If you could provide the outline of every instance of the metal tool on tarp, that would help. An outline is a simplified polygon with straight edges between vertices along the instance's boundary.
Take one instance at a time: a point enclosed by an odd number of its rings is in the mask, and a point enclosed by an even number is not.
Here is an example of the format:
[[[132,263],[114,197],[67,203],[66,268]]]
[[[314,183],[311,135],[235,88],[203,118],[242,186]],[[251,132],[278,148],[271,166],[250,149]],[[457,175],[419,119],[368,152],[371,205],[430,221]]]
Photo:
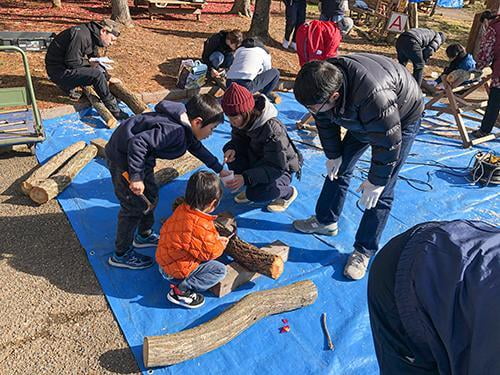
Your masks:
[[[331,339],[329,331],[327,325],[327,318],[326,313],[323,313],[321,318],[322,322],[323,331],[324,331],[327,340],[328,346],[328,347],[330,350],[334,350],[335,348],[335,347]]]
[[[144,194],[139,194],[141,195],[138,195],[145,203],[147,206],[146,210],[143,211],[143,214],[147,214],[153,209],[153,205],[150,201]],[[122,175],[126,181],[130,184],[130,179],[129,175],[127,171],[123,171]]]

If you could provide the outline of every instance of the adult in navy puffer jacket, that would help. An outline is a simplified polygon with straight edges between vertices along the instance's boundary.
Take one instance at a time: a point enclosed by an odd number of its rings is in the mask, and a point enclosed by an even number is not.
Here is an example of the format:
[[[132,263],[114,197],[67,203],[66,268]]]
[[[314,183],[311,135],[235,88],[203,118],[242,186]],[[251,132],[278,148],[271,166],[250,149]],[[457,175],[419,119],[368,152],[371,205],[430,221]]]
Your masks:
[[[202,145],[201,140],[211,135],[215,127],[223,121],[222,109],[217,99],[209,95],[197,95],[184,104],[167,101],[163,101],[156,105],[155,112],[147,113],[133,117],[121,124],[114,132],[105,148],[109,168],[117,197],[120,202],[115,254],[109,258],[109,264],[113,266],[132,269],[142,269],[152,265],[152,258],[135,252],[134,247],[143,247],[156,246],[159,237],[151,231],[154,223],[154,214],[152,209],[144,215],[145,203],[139,195],[143,194],[155,206],[158,199],[158,187],[155,181],[153,170],[157,158],[173,160],[179,158],[188,151],[217,173],[221,172],[222,166],[215,157]],[[130,181],[128,184],[122,175],[128,171]]]
[[[428,222],[417,225],[389,241],[375,258],[371,268],[368,284],[368,298],[371,326],[381,374],[427,375],[431,374],[472,375],[500,374],[500,228],[478,221],[455,220],[447,222]]]

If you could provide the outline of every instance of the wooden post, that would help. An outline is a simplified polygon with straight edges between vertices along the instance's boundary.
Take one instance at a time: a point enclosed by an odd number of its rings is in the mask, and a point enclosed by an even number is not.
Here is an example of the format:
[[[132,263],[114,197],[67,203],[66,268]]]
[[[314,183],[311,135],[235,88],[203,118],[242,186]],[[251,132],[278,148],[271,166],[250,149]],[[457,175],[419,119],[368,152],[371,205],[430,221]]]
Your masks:
[[[143,356],[146,367],[166,366],[178,363],[194,358],[211,351],[229,342],[258,321],[265,317],[297,309],[314,303],[318,295],[317,287],[311,280],[305,280],[287,286],[249,294],[215,318],[196,327],[177,333],[160,336],[149,336],[144,338]]]
[[[108,109],[100,99],[97,95],[93,88],[89,86],[83,87],[83,91],[87,97],[91,104],[97,111],[104,120],[105,123],[108,128],[115,128],[118,124],[118,122]]]
[[[30,197],[35,203],[43,204],[57,196],[61,192],[71,183],[74,178],[97,154],[97,148],[92,145],[88,145],[71,158],[59,171],[57,174],[43,181],[36,186],[33,186],[30,192]]]
[[[71,145],[54,156],[44,164],[36,169],[26,180],[21,183],[21,189],[25,195],[29,195],[30,192],[33,186],[37,184],[41,180],[47,179],[51,175],[58,169],[68,160],[79,151],[83,149],[86,145],[84,141],[80,141]]]
[[[125,86],[121,80],[117,78],[113,77],[109,80],[109,87],[112,94],[120,100],[124,102],[135,114],[139,114],[150,111],[149,107],[142,101],[142,99]]]
[[[408,4],[408,12],[409,18],[408,23],[409,21],[410,28],[418,28],[418,10],[417,3],[412,2]]]

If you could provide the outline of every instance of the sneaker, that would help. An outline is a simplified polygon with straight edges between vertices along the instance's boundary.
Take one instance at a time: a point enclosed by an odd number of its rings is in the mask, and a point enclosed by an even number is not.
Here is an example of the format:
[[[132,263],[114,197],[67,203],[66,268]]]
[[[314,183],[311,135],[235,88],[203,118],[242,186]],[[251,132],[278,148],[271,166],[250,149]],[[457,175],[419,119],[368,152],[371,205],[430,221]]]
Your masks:
[[[234,201],[239,204],[244,204],[252,202],[246,197],[246,193],[247,192],[243,191],[234,196]]]
[[[116,99],[111,99],[113,100],[104,101],[104,104],[106,107],[117,120],[124,120],[129,118],[129,115],[125,112],[120,109],[118,105],[118,103]]]
[[[75,88],[70,90],[69,89],[68,95],[71,100],[77,101],[81,98],[82,94],[82,93]]]
[[[135,270],[144,269],[149,267],[153,265],[153,260],[151,257],[140,254],[135,251],[136,250],[131,249],[121,256],[115,254],[108,259],[108,263],[112,266],[121,268],[125,268]]]
[[[355,250],[349,257],[349,258],[344,269],[344,275],[348,278],[354,280],[358,280],[362,279],[365,275],[369,262],[370,257],[360,252]]]
[[[172,284],[171,289],[167,295],[167,299],[171,302],[178,305],[188,308],[193,309],[201,307],[204,303],[204,297],[200,294],[190,290],[182,291]]]
[[[290,43],[289,48],[295,51],[297,50],[297,47],[295,42],[291,42],[293,43]]]
[[[481,129],[477,129],[477,130],[471,132],[471,136],[474,138],[481,138],[486,136],[490,134],[485,132],[484,133]]]
[[[269,204],[267,206],[267,210],[271,212],[284,212],[292,203],[297,197],[298,193],[297,189],[293,186],[291,187],[293,191],[291,197],[288,199],[279,198],[273,201]]]
[[[284,39],[282,43],[282,45],[284,49],[288,49],[290,44],[289,41],[288,41]]]
[[[334,236],[338,234],[338,228],[337,223],[332,223],[327,225],[319,223],[314,215],[309,218],[304,220],[295,220],[293,223],[294,228],[299,231],[304,233],[313,234],[313,233],[325,235]]]
[[[280,104],[282,100],[281,101],[281,97],[277,94],[273,92],[272,92],[267,95],[267,96],[270,101],[275,104]]]
[[[133,246],[136,248],[140,248],[155,247],[158,245],[159,239],[159,235],[151,231],[151,233],[146,237],[144,237],[139,234],[136,235],[133,241]]]

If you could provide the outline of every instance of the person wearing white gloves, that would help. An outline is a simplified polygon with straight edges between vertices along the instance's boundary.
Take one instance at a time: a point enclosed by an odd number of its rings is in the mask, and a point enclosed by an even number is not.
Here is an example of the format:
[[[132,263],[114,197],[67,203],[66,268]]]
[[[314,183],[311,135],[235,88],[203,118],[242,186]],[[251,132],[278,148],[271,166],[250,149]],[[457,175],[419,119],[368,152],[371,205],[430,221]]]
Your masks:
[[[361,194],[359,202],[365,210],[356,234],[353,251],[348,260],[344,270],[345,276],[357,280],[364,277],[370,258],[378,249],[380,237],[388,219],[394,197],[394,189],[398,174],[408,155],[419,128],[424,107],[421,90],[411,74],[395,61],[383,56],[365,53],[357,53],[321,61],[312,61],[302,67],[295,81],[294,92],[296,99],[310,111],[315,119],[321,143],[326,157],[326,178],[316,205],[315,215],[305,220],[296,220],[293,224],[297,231],[335,236],[338,232],[338,224],[351,178],[357,161],[367,149],[371,147],[371,163],[367,179],[361,183],[357,191]],[[340,126],[348,130],[342,140]]]

